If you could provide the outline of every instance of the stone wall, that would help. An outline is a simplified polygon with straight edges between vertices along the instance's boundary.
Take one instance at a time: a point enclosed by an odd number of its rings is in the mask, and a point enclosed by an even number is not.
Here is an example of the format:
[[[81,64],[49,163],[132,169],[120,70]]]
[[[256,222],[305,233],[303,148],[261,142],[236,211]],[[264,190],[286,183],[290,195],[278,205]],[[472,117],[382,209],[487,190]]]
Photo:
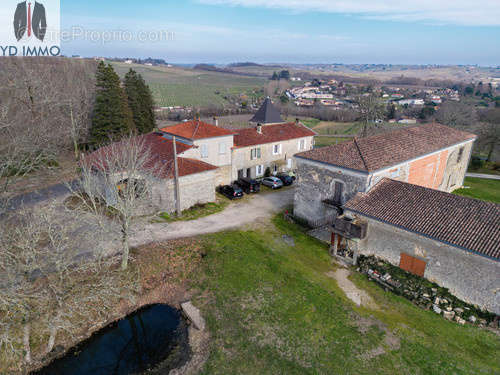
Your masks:
[[[223,166],[218,168],[215,172],[215,186],[227,185],[232,183],[232,169],[231,165],[226,165],[228,166]]]
[[[206,171],[208,172],[199,173],[186,176],[180,178],[180,190],[181,210],[185,210],[197,204],[202,204],[215,201],[215,185],[216,171]],[[175,197],[174,182],[171,178],[170,180],[160,180],[153,186],[152,193],[152,199],[157,209],[168,213],[172,213],[176,211],[175,202]]]
[[[343,205],[357,193],[365,191],[368,183],[368,174],[352,172],[331,166],[299,158],[295,159],[297,170],[297,184],[294,203],[294,215],[309,222],[312,226],[323,221],[332,219],[336,215],[336,211],[323,203],[324,200],[333,198],[335,181],[344,183],[344,192],[342,198]]]
[[[368,221],[368,229],[367,236],[364,240],[350,243],[357,254],[372,255],[382,258],[396,266],[399,266],[401,253],[405,253],[427,262],[424,277],[429,280],[449,289],[451,293],[464,301],[478,306],[494,313],[500,314],[500,262],[478,255],[463,250],[398,228],[393,226],[360,216],[360,219]]]
[[[451,192],[462,187],[472,153],[473,147],[473,141],[464,145],[455,147],[454,149],[450,150],[443,176],[439,189],[444,191]],[[458,159],[459,155],[459,150],[463,147],[463,152],[460,160]]]

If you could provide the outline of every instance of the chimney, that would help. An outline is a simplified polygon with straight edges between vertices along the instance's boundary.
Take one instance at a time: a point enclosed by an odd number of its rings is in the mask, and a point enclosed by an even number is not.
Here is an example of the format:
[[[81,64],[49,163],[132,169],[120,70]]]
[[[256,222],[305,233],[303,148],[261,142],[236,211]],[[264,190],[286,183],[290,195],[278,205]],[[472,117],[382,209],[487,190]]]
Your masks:
[[[218,122],[218,118],[214,116],[213,118],[214,124],[214,125],[218,127],[219,126]]]
[[[258,134],[262,134],[262,125],[259,123],[256,128]]]
[[[300,122],[299,117],[298,119],[297,117],[295,122],[297,126],[298,124],[299,126]]]

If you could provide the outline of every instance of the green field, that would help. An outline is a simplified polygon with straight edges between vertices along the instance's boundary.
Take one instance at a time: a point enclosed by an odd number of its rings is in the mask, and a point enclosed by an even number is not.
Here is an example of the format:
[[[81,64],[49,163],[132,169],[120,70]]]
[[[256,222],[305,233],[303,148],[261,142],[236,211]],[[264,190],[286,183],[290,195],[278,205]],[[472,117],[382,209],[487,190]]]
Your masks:
[[[263,88],[268,81],[262,78],[242,76],[215,72],[201,71],[176,67],[171,68],[119,63],[112,63],[115,69],[122,78],[131,67],[142,75],[151,88],[157,105],[162,106],[187,106],[200,107],[229,105],[232,98],[236,98],[243,94],[253,98],[263,96]]]
[[[318,136],[316,137],[315,138],[315,148],[318,148],[325,147],[342,143],[350,141],[352,141],[352,138],[342,138],[324,137]]]
[[[413,305],[408,301],[378,287],[356,272],[350,278],[358,287],[367,291],[379,306],[376,310],[356,306],[348,300],[335,281],[325,274],[335,269],[327,252],[326,246],[307,236],[296,226],[278,217],[265,229],[226,232],[203,237],[205,255],[201,268],[194,277],[198,293],[194,300],[207,320],[211,336],[210,356],[202,374],[447,374],[491,374],[500,373],[499,351],[500,341],[498,336],[486,330],[471,326],[462,326]],[[293,247],[281,237],[286,234],[296,243]]]
[[[477,199],[494,202],[495,203],[500,204],[500,180],[493,180],[476,178],[472,178],[466,177],[464,184],[465,188],[457,190],[454,193],[458,195],[464,196]]]

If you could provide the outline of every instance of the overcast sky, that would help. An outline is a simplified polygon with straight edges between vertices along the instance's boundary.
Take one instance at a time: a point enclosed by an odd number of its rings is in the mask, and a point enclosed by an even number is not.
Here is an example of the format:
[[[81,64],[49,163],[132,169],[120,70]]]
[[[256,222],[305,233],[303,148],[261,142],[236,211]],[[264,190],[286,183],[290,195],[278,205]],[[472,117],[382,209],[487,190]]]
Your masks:
[[[175,63],[224,63],[240,61],[306,63],[344,63],[461,64],[500,65],[500,0],[254,0],[196,0],[190,1],[156,0],[120,0],[62,1],[62,28],[76,35],[61,43],[65,55],[152,57],[162,58]]]

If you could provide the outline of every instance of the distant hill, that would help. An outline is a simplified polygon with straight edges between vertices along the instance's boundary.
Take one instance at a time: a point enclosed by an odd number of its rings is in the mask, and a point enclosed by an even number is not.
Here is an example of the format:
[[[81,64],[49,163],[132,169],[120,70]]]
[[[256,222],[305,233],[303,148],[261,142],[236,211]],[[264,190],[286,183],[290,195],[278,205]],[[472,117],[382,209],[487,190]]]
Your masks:
[[[239,62],[237,63],[230,64],[229,63],[228,68],[233,68],[250,67],[260,67],[263,65],[251,62]]]
[[[198,64],[193,67],[194,70],[202,70],[212,72],[231,74],[243,76],[248,76],[255,77],[259,76],[256,74],[236,71],[228,67],[224,68],[219,68],[213,65],[205,64]]]

